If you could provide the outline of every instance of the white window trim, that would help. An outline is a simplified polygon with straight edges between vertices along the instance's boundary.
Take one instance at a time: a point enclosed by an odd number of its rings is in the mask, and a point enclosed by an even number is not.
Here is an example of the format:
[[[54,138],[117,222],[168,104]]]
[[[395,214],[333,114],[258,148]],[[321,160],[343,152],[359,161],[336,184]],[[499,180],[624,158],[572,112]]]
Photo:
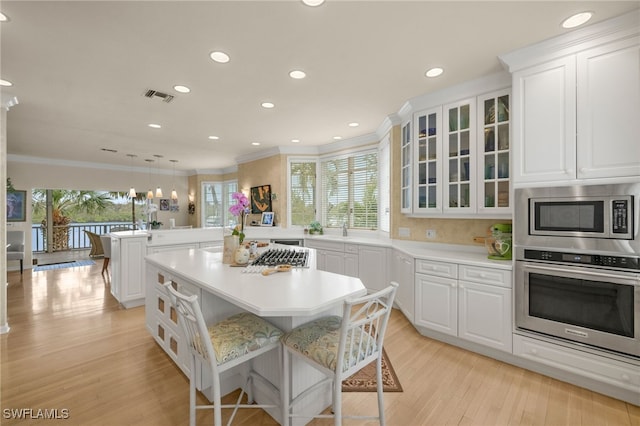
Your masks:
[[[238,185],[237,179],[230,179],[232,180],[218,181],[202,181],[200,185],[200,214],[201,222],[200,226],[203,228],[213,228],[215,229],[220,228],[224,229],[228,220],[228,208],[231,207],[225,204],[227,203],[228,189],[229,185],[234,183]],[[212,185],[214,184],[218,184],[222,185],[223,190],[223,194],[221,194],[222,205],[222,226],[219,227],[217,226],[206,227],[206,204],[204,199],[205,189],[204,190],[205,185]]]

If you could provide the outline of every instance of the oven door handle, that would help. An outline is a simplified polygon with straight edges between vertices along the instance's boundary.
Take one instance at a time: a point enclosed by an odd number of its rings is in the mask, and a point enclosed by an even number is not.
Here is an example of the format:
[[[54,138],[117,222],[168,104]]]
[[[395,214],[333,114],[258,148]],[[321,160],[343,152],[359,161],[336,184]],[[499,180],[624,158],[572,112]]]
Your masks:
[[[550,267],[540,266],[535,264],[529,263],[525,263],[525,267],[529,269],[544,271],[549,272],[562,272],[575,275],[577,274],[601,278],[627,280],[637,281],[636,285],[640,285],[640,274],[631,273],[627,275],[623,275],[612,273],[604,273],[596,272],[588,270],[583,270],[577,271],[573,269],[568,269],[560,267]]]

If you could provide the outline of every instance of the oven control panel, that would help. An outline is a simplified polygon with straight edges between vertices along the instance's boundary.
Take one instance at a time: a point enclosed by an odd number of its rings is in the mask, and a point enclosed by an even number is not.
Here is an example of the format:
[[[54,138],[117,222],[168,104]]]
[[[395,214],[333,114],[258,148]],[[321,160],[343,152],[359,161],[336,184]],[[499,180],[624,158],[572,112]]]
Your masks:
[[[574,253],[524,249],[524,258],[527,260],[537,260],[551,262],[579,264],[604,267],[613,268],[618,268],[636,270],[640,270],[640,257],[634,257],[613,256],[605,255],[594,255]]]

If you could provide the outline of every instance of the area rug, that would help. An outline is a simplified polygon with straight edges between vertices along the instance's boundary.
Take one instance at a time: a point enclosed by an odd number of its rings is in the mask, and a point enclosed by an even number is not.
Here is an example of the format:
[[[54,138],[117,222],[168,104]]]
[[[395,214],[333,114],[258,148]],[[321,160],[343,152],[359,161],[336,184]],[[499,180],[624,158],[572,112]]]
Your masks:
[[[37,266],[33,268],[33,272],[45,271],[50,270],[58,269],[69,268],[94,265],[96,263],[92,260],[79,260],[75,261],[50,264],[42,265]]]
[[[374,361],[342,382],[342,392],[376,392],[376,362]],[[383,347],[382,366],[383,392],[403,392],[402,387],[385,351]]]

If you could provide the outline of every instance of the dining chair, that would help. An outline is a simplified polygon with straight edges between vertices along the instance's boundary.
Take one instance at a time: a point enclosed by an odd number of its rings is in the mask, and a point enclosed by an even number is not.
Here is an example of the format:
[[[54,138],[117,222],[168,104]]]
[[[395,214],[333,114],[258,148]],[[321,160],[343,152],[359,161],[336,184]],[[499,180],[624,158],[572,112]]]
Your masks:
[[[21,230],[17,231],[7,231],[6,236],[6,241],[8,245],[6,254],[7,256],[7,261],[19,260],[20,264],[20,273],[23,274],[23,265],[25,254],[24,248],[25,242],[25,235],[24,231]]]
[[[342,316],[328,316],[320,318],[293,329],[282,337],[283,349],[283,425],[289,425],[293,417],[318,418],[333,418],[336,426],[342,425],[342,418],[359,419],[377,419],[382,426],[385,424],[384,415],[382,369],[383,341],[398,284],[392,281],[387,288],[365,296],[345,301]],[[373,362],[376,362],[376,371],[378,412],[378,416],[347,416],[342,414],[342,381]],[[326,377],[301,392],[294,398],[290,397],[292,380],[289,369],[293,357],[306,363],[323,373]],[[333,414],[294,414],[293,409],[298,402],[330,383],[332,387],[332,400]]]
[[[214,426],[222,426],[222,408],[234,408],[227,425],[231,424],[239,408],[280,408],[281,394],[274,385],[251,368],[248,373],[245,384],[235,404],[221,404],[220,375],[230,369],[253,359],[272,350],[278,350],[278,359],[281,360],[281,349],[280,338],[284,333],[267,321],[253,314],[246,312],[233,315],[221,321],[211,325],[206,324],[196,295],[186,295],[177,291],[170,281],[164,284],[171,303],[178,314],[178,321],[184,331],[187,345],[190,353],[190,398],[189,425],[196,426],[196,409],[214,409]],[[208,365],[211,371],[213,395],[213,405],[196,405],[196,364],[198,360],[202,366]],[[268,388],[273,404],[253,404],[253,395],[252,386],[255,381],[260,381],[264,388]],[[240,404],[245,391],[248,399],[247,404]]]
[[[108,273],[108,266],[110,261],[111,253],[111,237],[108,235],[100,235],[101,244],[103,249],[103,254],[104,254],[102,267],[101,274],[104,275],[105,271]]]

